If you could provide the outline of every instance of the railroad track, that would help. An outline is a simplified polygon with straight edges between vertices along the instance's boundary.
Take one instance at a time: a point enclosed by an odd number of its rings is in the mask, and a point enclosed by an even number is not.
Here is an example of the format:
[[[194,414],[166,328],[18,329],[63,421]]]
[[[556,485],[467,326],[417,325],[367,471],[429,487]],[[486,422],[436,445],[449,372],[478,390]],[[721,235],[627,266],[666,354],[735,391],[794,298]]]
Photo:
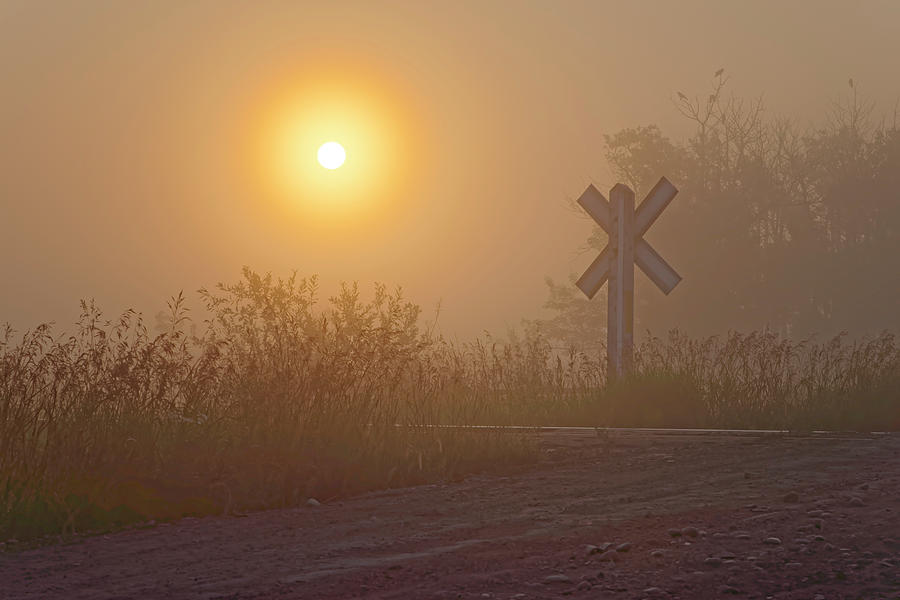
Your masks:
[[[475,425],[427,425],[423,427],[457,429],[483,430],[493,432],[528,433],[551,436],[579,438],[584,437],[600,438],[669,437],[744,437],[759,438],[770,437],[800,439],[852,439],[869,440],[884,437],[900,436],[900,432],[888,432],[880,431],[868,432],[813,430],[739,429],[685,428],[607,427],[555,426]],[[406,426],[398,423],[397,427]]]

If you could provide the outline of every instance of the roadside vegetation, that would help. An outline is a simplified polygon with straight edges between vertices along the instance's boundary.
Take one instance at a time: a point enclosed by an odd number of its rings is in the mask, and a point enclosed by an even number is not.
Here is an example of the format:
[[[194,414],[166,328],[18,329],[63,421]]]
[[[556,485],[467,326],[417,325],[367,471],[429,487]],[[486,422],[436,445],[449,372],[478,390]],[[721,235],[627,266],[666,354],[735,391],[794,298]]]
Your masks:
[[[634,376],[608,385],[603,353],[555,347],[536,329],[506,340],[482,339],[458,346],[422,326],[419,307],[378,285],[371,300],[363,301],[356,285],[346,286],[322,308],[318,307],[315,278],[283,280],[245,270],[242,281],[200,293],[209,317],[199,324],[190,319],[181,296],[172,300],[166,330],[151,334],[137,313],[128,312],[110,323],[87,302],[74,335],[58,335],[47,325],[18,336],[9,328],[0,342],[0,540],[103,529],[138,521],[299,505],[313,498],[325,501],[372,489],[454,479],[464,474],[534,461],[538,450],[526,434],[436,427],[447,424],[616,426],[900,430],[900,350],[891,334],[852,343],[844,338],[794,343],[773,333],[736,334],[696,341],[674,331],[666,339],[650,338],[637,349]]]
[[[633,188],[638,202],[664,174],[680,191],[648,234],[648,240],[685,279],[671,295],[664,296],[640,273],[635,279],[637,306],[635,331],[665,332],[675,324],[697,337],[768,328],[794,340],[817,336],[833,337],[846,329],[856,335],[877,334],[886,328],[897,332],[900,283],[894,267],[900,248],[900,103],[881,115],[855,84],[822,103],[828,114],[812,123],[772,114],[761,99],[745,99],[729,94],[727,73],[717,72],[708,93],[674,96],[673,101],[691,132],[682,139],[672,139],[654,125],[629,128],[606,136],[606,161],[615,179],[608,183],[623,182]],[[602,295],[589,302],[570,282],[550,282],[547,305],[552,315],[542,324],[545,334],[562,341],[595,345],[606,318]],[[591,256],[606,246],[606,236],[598,227],[584,245]]]
[[[181,296],[171,301],[168,329],[151,335],[140,316],[129,311],[113,322],[104,321],[97,307],[86,303],[75,335],[59,337],[46,325],[17,337],[9,328],[0,340],[0,540],[91,530],[141,520],[298,505],[313,497],[323,501],[367,490],[456,478],[463,474],[532,460],[536,453],[520,436],[421,427],[437,418],[435,410],[454,374],[443,372],[432,336],[419,328],[419,308],[378,286],[371,301],[362,302],[356,286],[347,286],[321,311],[316,310],[316,279],[277,280],[246,271],[240,283],[200,292],[210,316],[203,324],[190,321]],[[464,405],[456,405],[446,420],[466,421]]]

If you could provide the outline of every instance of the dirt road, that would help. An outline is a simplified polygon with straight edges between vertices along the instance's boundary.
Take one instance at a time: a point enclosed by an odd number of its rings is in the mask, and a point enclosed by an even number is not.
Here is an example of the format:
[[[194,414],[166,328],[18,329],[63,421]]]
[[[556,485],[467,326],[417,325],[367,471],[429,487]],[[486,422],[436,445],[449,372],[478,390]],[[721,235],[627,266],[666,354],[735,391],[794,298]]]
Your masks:
[[[82,540],[74,544],[0,555],[0,599],[298,598],[454,598],[535,599],[571,596],[578,598],[766,598],[810,600],[900,598],[900,436],[806,436],[667,435],[617,432],[604,439],[591,432],[558,432],[544,436],[541,465],[503,477],[479,476],[456,483],[382,492],[317,507],[256,513],[245,517],[191,519]]]

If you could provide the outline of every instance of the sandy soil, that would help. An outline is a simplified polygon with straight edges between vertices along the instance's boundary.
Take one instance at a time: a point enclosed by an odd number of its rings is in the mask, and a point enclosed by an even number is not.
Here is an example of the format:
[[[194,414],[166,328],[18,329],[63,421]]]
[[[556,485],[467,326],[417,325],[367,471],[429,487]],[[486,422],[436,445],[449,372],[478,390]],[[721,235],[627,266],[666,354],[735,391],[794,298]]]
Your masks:
[[[459,598],[534,599],[568,596],[579,598],[718,598],[723,597],[828,600],[840,598],[900,598],[900,436],[797,437],[616,433],[604,440],[592,432],[559,432],[543,436],[541,465],[504,476],[477,476],[458,483],[388,491],[315,507],[257,513],[244,517],[193,519],[80,540],[76,543],[0,555],[0,597],[10,599],[352,598]]]

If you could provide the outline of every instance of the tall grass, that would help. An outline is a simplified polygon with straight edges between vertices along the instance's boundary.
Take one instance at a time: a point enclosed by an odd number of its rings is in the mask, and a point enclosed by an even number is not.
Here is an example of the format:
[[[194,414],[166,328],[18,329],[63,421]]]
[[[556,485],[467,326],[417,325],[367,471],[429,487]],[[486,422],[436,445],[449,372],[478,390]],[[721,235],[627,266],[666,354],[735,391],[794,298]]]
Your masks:
[[[603,356],[572,349],[556,349],[535,330],[502,342],[488,337],[465,344],[452,344],[423,327],[419,307],[378,285],[371,300],[363,300],[356,285],[346,286],[323,307],[318,306],[316,278],[283,280],[245,270],[240,282],[199,291],[208,319],[191,322],[181,295],[171,301],[165,331],[150,332],[139,315],[129,311],[109,323],[92,303],[85,303],[74,334],[60,337],[47,324],[19,336],[8,327],[0,338],[0,540],[109,527],[138,520],[295,505],[312,496],[324,500],[375,488],[454,478],[472,471],[535,459],[535,446],[525,437],[498,432],[429,427],[438,424],[698,426],[854,429],[900,429],[900,352],[891,334],[864,341],[791,342],[766,332],[696,341],[674,331],[667,339],[650,338],[637,349],[635,375],[608,385]]]
[[[533,458],[534,450],[519,437],[419,427],[435,416],[430,400],[439,396],[443,380],[432,363],[433,336],[420,329],[419,307],[377,286],[373,300],[364,303],[356,286],[345,286],[323,311],[316,308],[316,279],[278,280],[246,270],[240,283],[200,291],[210,318],[201,324],[189,321],[181,295],[171,302],[167,330],[152,335],[138,314],[128,312],[115,322],[105,322],[96,307],[86,302],[74,336],[58,337],[45,325],[16,338],[8,327],[0,342],[0,539],[97,528],[142,519],[294,505],[312,496],[323,500],[378,487],[407,485]],[[412,426],[394,427],[400,419]]]
[[[445,346],[442,350],[460,387],[453,401],[470,401],[479,424],[514,423],[520,425],[757,428],[800,430],[900,430],[900,347],[892,333],[854,341],[843,335],[819,343],[814,340],[793,341],[769,332],[736,333],[696,340],[675,329],[665,338],[650,336],[636,348],[633,375],[610,383],[607,379],[605,354],[584,352],[573,348],[555,348],[536,331],[508,342],[477,341],[457,347]]]

